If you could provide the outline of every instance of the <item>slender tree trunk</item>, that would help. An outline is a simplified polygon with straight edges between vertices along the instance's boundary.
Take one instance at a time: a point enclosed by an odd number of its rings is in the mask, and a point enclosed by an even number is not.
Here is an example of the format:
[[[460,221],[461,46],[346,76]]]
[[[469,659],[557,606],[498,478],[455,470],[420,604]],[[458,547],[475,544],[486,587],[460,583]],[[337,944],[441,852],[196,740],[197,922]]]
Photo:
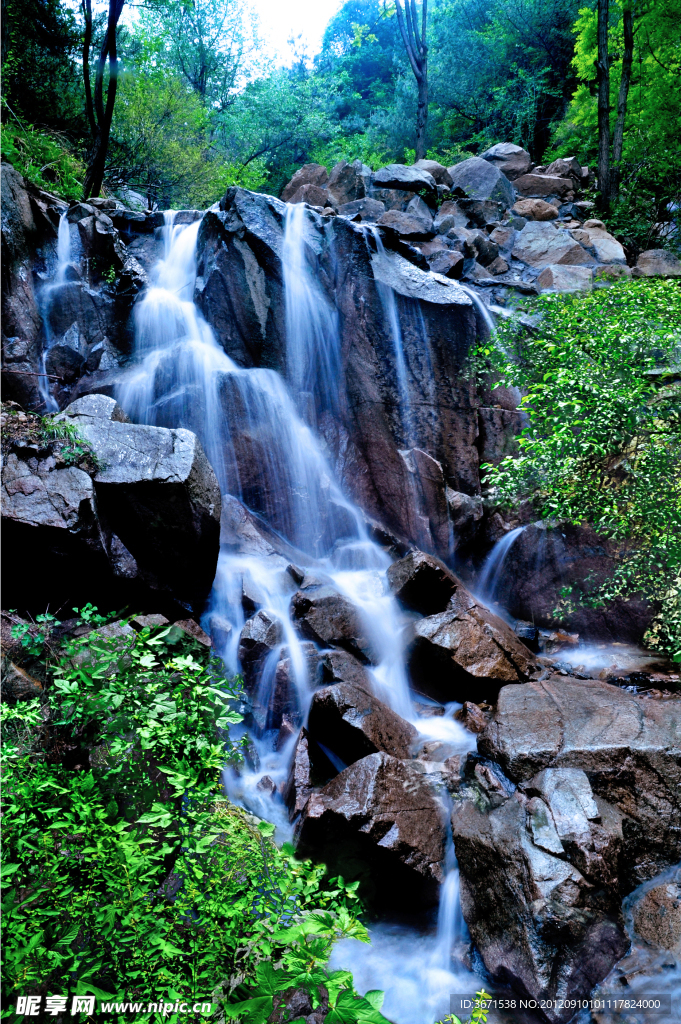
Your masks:
[[[90,73],[90,50],[92,38],[92,15],[91,0],[82,0],[82,6],[85,25],[82,54],[83,68],[83,78],[84,84],[87,116],[93,140],[97,138],[97,125],[95,119],[92,95]]]
[[[610,123],[609,119],[610,107],[610,86],[608,40],[609,0],[598,0],[598,59],[596,63],[598,90],[598,158],[597,171],[601,210],[607,213],[610,205]]]
[[[416,143],[415,152],[417,161],[425,158],[427,149],[428,90],[426,33],[427,29],[427,0],[422,0],[421,11],[421,29],[419,33],[416,0],[404,0],[404,12],[401,5],[401,0],[395,0],[396,10],[400,32],[411,67],[417,83],[418,93],[416,127]]]
[[[633,9],[631,3],[626,3],[623,12],[623,23],[624,49],[620,84],[618,97],[617,118],[614,131],[610,191],[611,197],[616,198],[619,188],[623,141],[629,88],[630,84],[633,60],[634,37],[633,28]]]
[[[84,199],[99,195],[103,180],[117,89],[118,74],[117,41],[116,36],[117,26],[126,0],[109,0],[109,13],[107,29],[100,52],[95,79],[94,108],[96,115],[97,129],[84,187]],[[104,104],[103,87],[107,58],[109,65],[109,77],[107,91],[106,104]]]

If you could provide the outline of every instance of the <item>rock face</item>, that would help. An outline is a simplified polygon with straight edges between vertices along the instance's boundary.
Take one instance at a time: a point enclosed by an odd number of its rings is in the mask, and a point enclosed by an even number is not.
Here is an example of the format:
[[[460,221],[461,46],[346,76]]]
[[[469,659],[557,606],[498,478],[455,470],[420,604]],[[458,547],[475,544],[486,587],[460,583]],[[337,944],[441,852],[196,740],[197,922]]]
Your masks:
[[[349,765],[369,755],[382,751],[402,759],[408,759],[417,734],[416,730],[382,702],[365,690],[347,683],[339,683],[317,690],[314,694],[308,717],[308,733],[311,740],[318,741],[332,748],[333,752],[345,765]]]
[[[335,874],[338,870],[346,878],[361,877],[366,898],[374,905],[394,905],[395,893],[400,893],[400,904],[403,909],[422,909],[437,902],[439,884],[442,880],[442,859],[444,855],[445,831],[442,809],[426,779],[413,762],[396,759],[385,753],[375,753],[355,762],[308,799],[297,830],[300,853],[312,852],[326,862]]]
[[[92,587],[88,600],[110,585],[112,593],[102,599],[104,608],[124,592],[131,594],[158,591],[191,607],[200,608],[211,587],[218,555],[220,496],[215,476],[196,437],[188,431],[131,425],[126,422],[115,400],[98,395],[80,399],[63,414],[92,448],[100,467],[93,477],[77,467],[58,469],[53,458],[39,458],[32,452],[9,455],[3,474],[4,501],[3,518],[8,543],[8,579],[19,604],[44,604],[58,594],[73,592],[74,599]],[[34,577],[26,570],[27,559],[39,566]]]
[[[681,845],[677,832],[681,808],[678,787],[681,771],[681,702],[673,700],[660,704],[597,681],[574,681],[559,677],[502,688],[494,716],[479,740],[478,750],[498,774],[502,770],[509,781],[493,795],[482,785],[477,766],[453,813],[452,827],[461,876],[462,909],[472,936],[494,981],[509,983],[520,993],[536,999],[580,999],[601,981],[627,948],[620,906],[621,897],[668,864],[678,862]],[[546,1009],[545,1019],[554,1023],[568,1020],[573,1012]]]

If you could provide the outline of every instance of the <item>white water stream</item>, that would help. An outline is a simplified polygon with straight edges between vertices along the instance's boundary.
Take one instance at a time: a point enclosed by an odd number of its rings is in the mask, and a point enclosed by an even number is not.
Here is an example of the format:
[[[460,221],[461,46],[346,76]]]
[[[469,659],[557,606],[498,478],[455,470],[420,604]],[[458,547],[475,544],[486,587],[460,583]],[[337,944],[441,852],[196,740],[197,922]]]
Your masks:
[[[54,280],[42,287],[39,298],[41,316],[46,335],[41,356],[38,381],[39,391],[44,404],[40,413],[53,413],[59,411],[59,405],[51,393],[49,385],[49,379],[46,374],[45,359],[55,340],[51,333],[49,316],[50,306],[63,286],[66,282],[66,271],[71,258],[70,228],[66,210],[60,217],[58,228],[57,249],[57,265]]]
[[[445,740],[460,752],[475,748],[474,738],[449,715],[419,719],[410,696],[402,639],[404,616],[389,592],[384,575],[391,559],[368,535],[360,511],[342,494],[316,437],[299,413],[309,394],[322,409],[334,409],[338,401],[340,346],[337,311],[329,306],[307,260],[311,225],[302,204],[288,208],[283,249],[289,388],[274,370],[240,368],[227,356],[193,302],[196,239],[201,222],[176,227],[172,211],[165,215],[164,255],[153,272],[151,285],[136,307],[136,364],[117,397],[134,422],[189,428],[199,435],[224,493],[244,503],[297,552],[296,564],[326,578],[359,609],[375,656],[370,672],[377,695],[418,728],[422,738]],[[290,659],[300,721],[305,721],[313,690],[302,645],[289,617],[289,602],[297,586],[286,570],[286,559],[257,549],[238,554],[222,549],[204,625],[222,638],[220,653],[231,672],[239,671],[238,640],[245,619],[242,603],[243,587],[258,595],[257,605],[282,624],[282,642],[265,661],[257,686],[251,740],[258,757],[251,770],[224,773],[229,798],[277,824],[281,838],[291,834],[285,807],[259,784],[266,775],[278,786],[287,776],[296,736],[281,743],[277,731],[267,726],[278,662],[284,653]],[[355,943],[342,943],[335,957],[355,971],[359,989],[384,988],[387,992],[386,1013],[398,1024],[432,1024],[434,1010],[448,1012],[448,992],[474,990],[478,979],[464,971],[456,978],[449,969],[452,943],[462,934],[458,897],[458,873],[450,840],[437,931],[420,934],[406,927],[378,926],[372,930],[373,945],[354,952]]]

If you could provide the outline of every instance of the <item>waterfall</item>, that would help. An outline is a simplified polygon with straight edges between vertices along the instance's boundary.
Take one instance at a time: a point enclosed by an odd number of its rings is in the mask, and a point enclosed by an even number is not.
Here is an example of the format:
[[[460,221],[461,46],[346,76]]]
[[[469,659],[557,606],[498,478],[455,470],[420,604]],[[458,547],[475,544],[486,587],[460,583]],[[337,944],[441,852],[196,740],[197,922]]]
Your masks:
[[[287,205],[282,258],[285,293],[285,309],[287,372],[290,387],[303,399],[311,393],[325,409],[338,409],[338,386],[341,374],[338,314],[325,299],[320,288],[313,279],[307,259],[307,250],[312,248],[310,242],[312,234],[308,213],[304,204]]]
[[[509,532],[495,544],[485,561],[476,585],[476,592],[484,603],[489,605],[497,599],[497,589],[505,561],[514,543],[526,527],[517,527]]]
[[[38,385],[45,412],[52,413],[59,411],[59,405],[51,393],[46,372],[46,356],[55,341],[52,335],[49,323],[49,314],[51,305],[56,296],[55,293],[66,283],[66,271],[71,258],[70,228],[66,209],[61,215],[58,227],[57,246],[57,265],[53,281],[42,288],[39,298],[40,309],[45,335],[40,361]]]
[[[462,752],[474,748],[475,740],[453,717],[453,706],[444,717],[418,718],[411,699],[403,643],[405,619],[385,580],[390,557],[369,538],[361,512],[343,493],[313,431],[298,412],[305,392],[312,392],[322,409],[338,405],[340,384],[340,350],[337,311],[329,305],[307,262],[307,213],[301,204],[288,210],[283,250],[289,385],[273,370],[239,367],[223,350],[193,301],[196,272],[196,245],[200,224],[175,225],[172,211],[164,215],[164,251],[135,310],[135,361],[116,397],[133,421],[195,430],[220,482],[224,510],[245,505],[287,549],[298,566],[328,580],[358,610],[375,658],[367,669],[378,697],[418,728],[422,739],[445,740]],[[225,546],[221,551],[213,587],[203,622],[211,632],[229,672],[239,672],[239,636],[246,620],[242,600],[244,592],[257,595],[257,608],[281,625],[280,641],[263,663],[253,691],[252,726],[238,726],[235,734],[249,732],[249,765],[223,773],[229,798],[277,824],[280,838],[291,834],[285,807],[270,794],[287,776],[296,736],[273,729],[271,712],[279,668],[285,658],[295,697],[295,725],[305,722],[315,682],[309,678],[305,650],[290,618],[290,600],[298,586],[287,569],[288,560],[262,542],[235,555]],[[452,848],[444,894],[440,940],[428,939],[433,971],[445,971],[447,991],[453,991],[443,948],[453,935],[458,886]],[[400,969],[399,957],[392,965],[393,974]]]
[[[395,292],[389,285],[377,280],[376,285],[384,312],[389,328],[394,350],[399,402],[399,408],[404,448],[410,448],[414,445],[412,411],[402,333]],[[386,256],[380,232],[376,226],[369,229],[376,246],[376,250],[379,256]]]

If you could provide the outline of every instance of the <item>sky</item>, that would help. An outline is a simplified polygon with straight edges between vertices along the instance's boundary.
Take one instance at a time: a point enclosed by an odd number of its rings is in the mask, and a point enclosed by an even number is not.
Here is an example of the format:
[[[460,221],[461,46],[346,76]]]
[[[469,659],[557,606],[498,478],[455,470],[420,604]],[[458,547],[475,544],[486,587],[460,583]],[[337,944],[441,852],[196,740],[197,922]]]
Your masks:
[[[290,37],[302,36],[301,42],[310,57],[319,52],[324,31],[328,22],[341,6],[342,0],[251,0],[253,8],[257,11],[260,21],[260,34],[269,51],[278,58],[276,63],[287,63],[294,52],[288,43]]]

